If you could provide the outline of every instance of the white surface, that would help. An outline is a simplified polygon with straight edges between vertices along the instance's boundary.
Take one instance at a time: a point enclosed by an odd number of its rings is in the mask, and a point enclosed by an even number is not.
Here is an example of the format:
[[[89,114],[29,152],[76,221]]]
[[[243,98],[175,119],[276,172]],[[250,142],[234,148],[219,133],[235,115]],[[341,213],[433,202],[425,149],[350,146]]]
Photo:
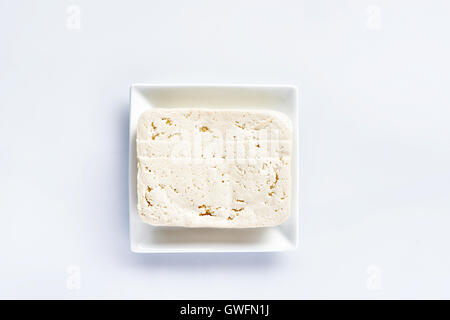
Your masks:
[[[328,0],[316,1],[116,1],[4,1],[0,1],[0,176],[0,251],[0,297],[32,298],[421,298],[450,298],[450,232],[450,125],[450,91],[449,1]],[[294,252],[269,254],[222,254],[148,255],[130,253],[128,234],[128,110],[129,84],[138,82],[291,83],[299,86],[301,95],[301,152],[300,247]],[[81,7],[81,30],[66,29],[66,6],[75,3]],[[376,11],[370,5],[380,6],[382,18],[377,20]]]
[[[292,250],[297,246],[298,240],[298,173],[298,92],[297,88],[291,86],[219,85],[141,85],[137,84],[132,86],[130,95],[129,174],[129,188],[130,242],[132,251],[141,253],[152,252],[259,252]],[[155,107],[160,108],[186,107],[199,108],[241,109],[269,110],[281,112],[291,119],[293,135],[290,161],[291,165],[291,213],[287,221],[277,227],[238,230],[174,228],[157,227],[146,224],[139,218],[137,211],[136,184],[137,167],[136,152],[136,135],[139,116],[144,112]]]

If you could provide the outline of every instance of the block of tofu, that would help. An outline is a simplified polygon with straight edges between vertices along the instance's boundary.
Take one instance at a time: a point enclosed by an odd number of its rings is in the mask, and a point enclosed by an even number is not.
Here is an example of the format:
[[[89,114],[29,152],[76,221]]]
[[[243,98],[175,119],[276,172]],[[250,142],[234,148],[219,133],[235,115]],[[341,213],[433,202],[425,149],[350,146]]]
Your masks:
[[[137,145],[138,174],[137,179],[138,214],[144,222],[157,226],[210,227],[219,228],[243,228],[275,226],[285,221],[290,215],[291,189],[290,163],[292,136],[292,129],[289,119],[279,112],[267,111],[209,110],[199,109],[152,109],[141,115],[138,122]]]

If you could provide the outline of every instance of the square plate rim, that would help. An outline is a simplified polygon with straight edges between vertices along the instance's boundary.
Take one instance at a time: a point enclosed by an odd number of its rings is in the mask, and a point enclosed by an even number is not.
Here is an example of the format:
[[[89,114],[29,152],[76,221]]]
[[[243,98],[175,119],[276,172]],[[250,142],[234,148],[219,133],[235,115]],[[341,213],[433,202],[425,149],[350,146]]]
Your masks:
[[[299,87],[291,84],[259,84],[237,83],[147,83],[137,82],[130,85],[129,90],[130,98],[129,115],[129,143],[128,154],[129,158],[128,171],[128,181],[129,185],[128,190],[129,210],[129,234],[130,248],[133,253],[167,253],[169,254],[176,253],[252,253],[286,252],[295,250],[299,244],[299,227],[300,213],[299,198],[296,202],[296,208],[290,209],[295,211],[295,218],[292,223],[295,223],[295,236],[294,241],[287,246],[276,248],[271,247],[263,248],[250,248],[214,249],[208,248],[204,249],[185,249],[167,248],[159,249],[155,248],[143,249],[134,245],[132,238],[132,214],[134,214],[133,207],[136,201],[132,201],[136,196],[132,191],[132,183],[136,183],[136,177],[132,177],[132,168],[133,146],[132,141],[136,125],[132,123],[132,118],[133,110],[132,99],[133,91],[139,88],[169,88],[173,89],[180,88],[214,88],[218,89],[235,88],[274,89],[287,89],[292,90],[294,101],[293,105],[295,117],[294,136],[293,147],[297,157],[294,165],[296,169],[295,185],[296,197],[298,194],[300,179],[300,175],[299,171],[300,167],[299,148],[300,132],[299,117],[300,113],[299,96]]]

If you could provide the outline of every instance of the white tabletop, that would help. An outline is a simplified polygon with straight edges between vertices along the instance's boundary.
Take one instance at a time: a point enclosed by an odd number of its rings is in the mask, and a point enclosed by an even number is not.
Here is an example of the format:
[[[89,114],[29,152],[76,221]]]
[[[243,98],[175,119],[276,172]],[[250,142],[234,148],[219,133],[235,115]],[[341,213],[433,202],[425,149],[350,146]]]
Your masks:
[[[0,298],[234,298],[450,298],[450,144],[449,40],[449,1],[392,1],[372,0],[312,1],[210,0],[182,1],[0,1],[0,216]],[[138,254],[130,253],[128,227],[128,120],[130,83],[240,83],[297,85],[301,91],[300,183],[300,245],[296,252],[257,254]]]

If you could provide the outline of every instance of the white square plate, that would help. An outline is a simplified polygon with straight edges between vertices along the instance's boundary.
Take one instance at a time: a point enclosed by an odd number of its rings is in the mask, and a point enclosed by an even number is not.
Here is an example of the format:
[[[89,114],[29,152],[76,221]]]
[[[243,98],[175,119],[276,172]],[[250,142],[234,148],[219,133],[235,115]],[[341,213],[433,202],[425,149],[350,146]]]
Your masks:
[[[298,238],[298,207],[297,203],[299,178],[298,171],[298,97],[297,88],[293,86],[275,85],[175,85],[133,84],[131,88],[130,99],[129,199],[130,239],[132,251],[142,253],[167,252],[255,252],[292,250],[297,246]],[[240,229],[192,228],[170,227],[156,227],[143,223],[138,216],[137,211],[136,178],[137,171],[136,148],[136,136],[137,122],[141,113],[155,107],[162,108],[190,107],[201,108],[228,108],[263,109],[280,111],[288,115],[292,121],[294,130],[292,156],[292,195],[291,214],[288,220],[276,227]]]

